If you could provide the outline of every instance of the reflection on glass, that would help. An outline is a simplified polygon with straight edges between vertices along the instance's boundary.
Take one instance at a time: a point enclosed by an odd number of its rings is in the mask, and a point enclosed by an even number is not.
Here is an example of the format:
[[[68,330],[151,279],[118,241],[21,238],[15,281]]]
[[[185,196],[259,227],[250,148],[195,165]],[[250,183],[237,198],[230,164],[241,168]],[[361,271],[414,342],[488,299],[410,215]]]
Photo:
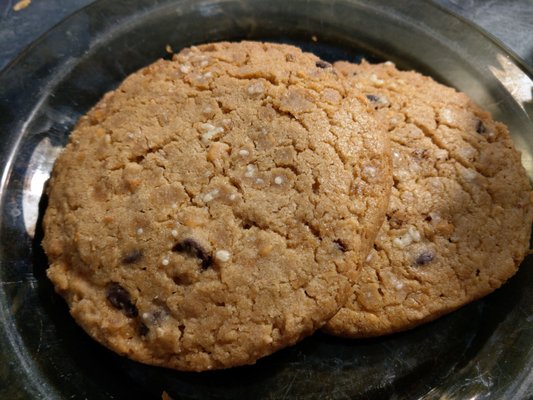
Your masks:
[[[533,80],[526,74],[511,60],[503,54],[498,54],[496,57],[501,67],[489,66],[489,69],[499,82],[506,88],[508,92],[516,101],[519,106],[527,113],[533,106]],[[525,132],[514,132],[513,139],[517,148],[522,152],[522,162],[530,179],[533,180],[533,159],[531,151],[528,151],[528,146],[526,142]]]
[[[22,202],[24,225],[29,236],[33,238],[39,211],[39,202],[42,195],[45,182],[48,180],[53,164],[61,149],[59,146],[53,146],[48,138],[44,138],[36,147],[33,152],[29,163],[25,178]]]

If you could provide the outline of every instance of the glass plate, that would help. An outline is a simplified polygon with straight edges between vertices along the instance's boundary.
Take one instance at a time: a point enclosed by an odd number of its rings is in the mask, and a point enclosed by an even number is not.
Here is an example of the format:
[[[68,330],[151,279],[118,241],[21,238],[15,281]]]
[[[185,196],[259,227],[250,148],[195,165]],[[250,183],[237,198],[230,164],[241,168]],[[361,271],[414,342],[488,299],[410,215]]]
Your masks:
[[[74,123],[107,91],[116,86],[125,76],[160,57],[168,57],[164,46],[171,45],[173,49],[209,41],[246,39],[269,40],[296,44],[329,60],[390,59],[402,68],[414,68],[465,92],[509,126],[516,144],[522,152],[529,177],[533,176],[533,113],[531,72],[500,46],[467,23],[428,2],[413,1],[297,0],[209,0],[205,1],[101,0],[69,17],[38,40],[0,74],[0,160],[2,168],[0,187],[0,397],[4,399],[30,398],[57,399],[160,399],[164,390],[175,399],[275,399],[282,398],[323,399],[439,398],[482,399],[525,399],[533,396],[533,294],[533,271],[526,260],[519,273],[497,292],[438,320],[408,332],[371,340],[343,340],[318,333],[295,346],[260,360],[256,365],[206,373],[184,373],[142,365],[118,356],[91,340],[73,321],[63,300],[55,294],[45,275],[47,263],[39,243],[42,237],[41,216],[47,202],[41,191],[57,155]]]

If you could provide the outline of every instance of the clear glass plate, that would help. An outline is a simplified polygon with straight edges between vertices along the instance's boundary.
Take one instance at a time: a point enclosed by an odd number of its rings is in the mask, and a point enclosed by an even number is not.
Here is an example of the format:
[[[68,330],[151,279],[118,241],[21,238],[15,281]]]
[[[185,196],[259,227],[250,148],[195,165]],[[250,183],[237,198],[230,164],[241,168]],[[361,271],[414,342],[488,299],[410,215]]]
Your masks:
[[[209,0],[203,1],[101,0],[69,17],[38,40],[0,74],[0,159],[2,170],[0,185],[0,398],[87,399],[160,399],[163,390],[175,399],[269,399],[288,398],[311,399],[438,399],[524,399],[533,397],[533,272],[527,260],[517,275],[493,295],[410,332],[369,340],[343,340],[318,333],[295,346],[258,361],[257,365],[207,373],[184,373],[142,365],[117,356],[91,340],[73,321],[63,300],[56,295],[45,275],[47,263],[39,243],[42,237],[41,220],[46,201],[41,192],[55,159],[75,121],[107,91],[117,85],[126,75],[160,57],[169,57],[164,48],[168,44],[176,50],[189,45],[211,41],[249,39],[294,43],[331,61],[338,59],[358,61],[362,56],[374,61],[390,59],[403,68],[414,68],[467,93],[509,126],[529,174],[533,177],[533,113],[531,72],[499,45],[468,24],[428,2],[413,1],[299,0]]]

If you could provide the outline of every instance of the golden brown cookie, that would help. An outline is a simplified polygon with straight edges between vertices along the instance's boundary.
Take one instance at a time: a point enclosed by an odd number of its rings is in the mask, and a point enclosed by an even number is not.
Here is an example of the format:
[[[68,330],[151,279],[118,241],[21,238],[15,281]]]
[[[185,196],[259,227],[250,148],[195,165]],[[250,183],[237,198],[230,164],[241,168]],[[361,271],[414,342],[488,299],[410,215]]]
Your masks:
[[[371,65],[364,61],[360,66],[338,61],[334,66],[351,80],[374,104],[382,124],[387,127],[391,141],[394,185],[387,216],[348,303],[326,326],[327,332],[348,337],[369,337],[405,330],[454,310],[495,290],[516,272],[528,249],[533,214],[531,189],[523,167],[505,126],[492,120],[490,115],[479,108],[465,95],[414,72],[400,72],[390,63]]]
[[[292,46],[245,42],[210,44],[183,50],[170,61],[159,61],[128,77],[116,90],[107,94],[78,124],[53,170],[46,213],[44,246],[51,265],[47,273],[58,291],[66,300],[75,319],[94,338],[116,352],[145,363],[185,370],[205,370],[249,364],[318,330],[346,301],[353,280],[371,246],[386,210],[392,180],[386,136],[378,130],[368,101],[337,75],[329,64]]]

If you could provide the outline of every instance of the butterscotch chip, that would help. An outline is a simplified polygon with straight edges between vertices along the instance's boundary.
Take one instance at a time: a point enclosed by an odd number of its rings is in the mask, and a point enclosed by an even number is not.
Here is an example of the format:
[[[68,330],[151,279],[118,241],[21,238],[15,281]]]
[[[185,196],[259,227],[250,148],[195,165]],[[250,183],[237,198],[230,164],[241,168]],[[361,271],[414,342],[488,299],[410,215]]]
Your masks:
[[[51,264],[47,274],[66,300],[75,319],[92,337],[116,352],[142,362],[184,370],[206,370],[252,363],[261,357],[294,343],[322,326],[344,303],[358,270],[371,247],[385,213],[392,181],[387,140],[376,124],[368,101],[318,58],[290,46],[247,42],[210,44],[183,50],[170,61],[159,61],[128,77],[116,90],[106,95],[78,124],[52,172],[43,244]]]
[[[516,272],[528,249],[533,214],[531,189],[523,167],[505,126],[494,121],[465,95],[414,72],[400,72],[390,63],[373,65],[363,62],[360,66],[338,61],[334,66],[351,80],[353,85],[361,89],[376,108],[383,125],[387,126],[392,145],[394,185],[387,216],[348,303],[325,327],[328,332],[338,335],[352,337],[376,336],[408,329],[456,309],[495,290]]]

